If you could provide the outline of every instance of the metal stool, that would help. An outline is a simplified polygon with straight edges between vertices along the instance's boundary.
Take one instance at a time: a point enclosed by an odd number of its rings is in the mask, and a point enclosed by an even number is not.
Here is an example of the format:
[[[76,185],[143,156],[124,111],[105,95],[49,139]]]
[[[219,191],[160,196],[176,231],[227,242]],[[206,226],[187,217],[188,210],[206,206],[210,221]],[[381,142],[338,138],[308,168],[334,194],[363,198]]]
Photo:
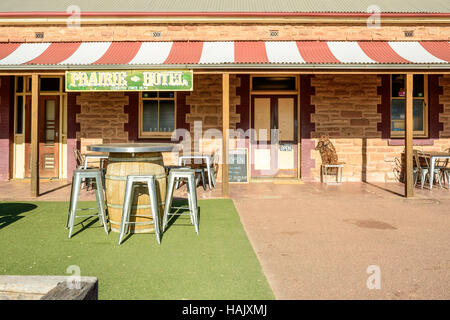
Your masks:
[[[150,200],[152,215],[147,216],[153,218],[153,223],[158,244],[160,244],[160,231],[159,208],[160,204],[157,198],[157,195],[155,179],[155,175],[128,175],[126,181],[124,201],[120,232],[118,244],[120,245],[125,234],[125,230],[129,233],[130,224],[149,224],[149,222],[130,222],[130,213],[131,211],[133,191],[136,186],[139,186],[134,183],[143,183],[147,184]],[[148,217],[145,215],[138,215],[142,217]]]
[[[195,174],[195,186],[198,186],[201,178],[203,188],[206,192],[206,181],[205,168],[199,167],[201,168],[191,168],[187,166],[182,166],[176,165],[178,166],[173,165],[175,166],[165,166],[166,172],[169,173],[171,169],[172,170],[177,169],[183,169],[194,170]],[[176,179],[175,185],[175,189],[179,189],[180,185],[180,179]]]
[[[108,234],[107,221],[105,207],[105,203],[103,191],[104,191],[104,186],[103,182],[101,169],[77,169],[73,171],[73,176],[71,188],[71,194],[69,206],[68,219],[67,218],[66,228],[69,228],[69,238],[71,238],[74,226],[75,218],[84,217],[93,217],[98,216],[100,222],[104,227],[106,234]],[[77,216],[75,211],[88,210],[94,210],[94,208],[77,209],[78,198],[82,179],[94,179],[96,183],[96,191],[95,191],[97,206],[98,214],[94,215],[81,215]]]
[[[199,231],[198,214],[197,197],[196,193],[195,170],[191,169],[173,169],[169,172],[167,193],[165,202],[165,206],[163,218],[162,232],[164,232],[167,226],[168,216],[178,215],[190,215],[191,223],[194,225],[197,235]],[[181,179],[187,179],[187,189],[189,209],[189,213],[170,213],[170,209],[185,209],[185,207],[172,207],[173,194],[174,190],[175,181]]]
[[[342,180],[344,163],[338,163],[336,164],[322,164],[322,181],[327,184],[328,184],[328,178],[327,180],[328,173],[328,169],[331,168],[336,168],[337,172],[336,173],[336,183],[342,183]],[[324,178],[325,176],[325,180]]]

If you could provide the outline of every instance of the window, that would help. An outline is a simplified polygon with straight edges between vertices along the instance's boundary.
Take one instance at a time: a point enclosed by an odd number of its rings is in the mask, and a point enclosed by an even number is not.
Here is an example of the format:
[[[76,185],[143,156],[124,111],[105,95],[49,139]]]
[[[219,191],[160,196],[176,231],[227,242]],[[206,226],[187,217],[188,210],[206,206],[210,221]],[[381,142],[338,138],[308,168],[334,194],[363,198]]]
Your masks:
[[[281,76],[277,77],[272,77],[252,76],[252,90],[255,91],[296,91],[297,86],[296,85],[296,77]]]
[[[426,137],[428,134],[428,111],[427,98],[428,92],[427,79],[427,75],[416,75],[413,76],[413,137]],[[405,117],[406,97],[406,93],[405,89],[406,83],[405,75],[392,75],[391,80],[391,137],[404,137],[405,129]]]
[[[60,83],[62,79],[58,78],[44,77],[40,77],[40,91],[49,92],[59,92],[61,87]]]
[[[175,128],[176,98],[175,92],[171,91],[162,91],[158,92],[141,92],[140,102],[139,119],[140,124],[139,137],[170,137]]]

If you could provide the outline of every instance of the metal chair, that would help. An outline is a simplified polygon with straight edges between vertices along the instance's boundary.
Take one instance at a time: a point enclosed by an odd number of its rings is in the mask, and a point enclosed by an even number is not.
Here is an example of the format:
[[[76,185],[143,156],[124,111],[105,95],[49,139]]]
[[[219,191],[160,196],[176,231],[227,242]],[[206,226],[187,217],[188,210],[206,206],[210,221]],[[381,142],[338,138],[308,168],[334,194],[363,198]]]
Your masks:
[[[149,222],[131,222],[130,220],[133,195],[134,188],[138,186],[138,184],[147,184],[150,199],[151,211],[152,215],[138,215],[141,217],[152,217],[155,230],[156,237],[158,244],[160,244],[161,238],[160,231],[159,208],[160,204],[157,197],[157,193],[155,179],[155,175],[128,175],[126,181],[125,192],[119,239],[118,244],[120,245],[122,241],[124,235],[129,232],[130,226],[132,224],[138,225],[139,224],[149,224]]]
[[[215,187],[216,189],[216,179],[217,181],[216,172],[218,171],[219,157],[219,151],[220,150],[216,149],[211,156],[211,160],[210,167],[208,171],[209,179],[211,179],[211,181],[214,189]]]
[[[443,163],[441,164],[440,164],[439,168],[441,172],[444,183],[445,185],[445,180],[447,180],[448,189],[450,190],[450,167],[448,166],[449,162],[449,159],[445,159]],[[450,148],[444,150],[446,152],[450,153]]]
[[[423,151],[419,150],[415,150],[415,153],[413,152],[415,155],[417,169],[418,171],[418,176],[420,176],[421,182],[421,188],[423,189],[426,180],[430,178],[430,165],[428,159],[428,158],[424,153]],[[442,188],[442,182],[441,184],[442,175],[440,169],[441,168],[435,167],[433,173],[431,174],[437,175],[437,179],[436,179],[439,183],[440,188]],[[425,163],[425,167],[420,160],[421,159],[423,159],[423,163]]]
[[[77,169],[101,169],[102,173],[103,185],[105,188],[105,174],[104,161],[109,157],[106,155],[83,155],[79,149],[75,148],[73,148],[74,158],[75,156],[76,165]],[[91,184],[89,179],[83,179],[81,187],[84,188],[85,186],[88,191]],[[93,161],[95,162],[93,163],[98,162],[98,167],[96,166],[92,166],[88,167],[88,160],[93,158],[100,159],[97,161]]]
[[[167,192],[166,196],[164,213],[163,215],[162,232],[164,232],[167,226],[169,216],[182,215],[189,215],[191,222],[194,226],[197,234],[199,233],[198,208],[197,201],[196,189],[195,184],[195,171],[192,169],[173,169],[169,172]],[[180,179],[187,180],[187,190],[189,213],[178,213],[179,209],[186,209],[185,207],[172,207],[172,203],[175,184],[175,181]],[[178,209],[178,210],[174,213],[171,213],[171,209]]]
[[[98,216],[100,222],[104,227],[106,234],[108,234],[107,220],[106,215],[105,204],[105,200],[103,192],[104,189],[103,184],[102,174],[100,169],[77,169],[73,171],[73,176],[71,188],[71,195],[69,205],[68,220],[67,218],[66,228],[69,228],[69,238],[71,238],[75,221],[76,218],[85,217],[93,217]],[[78,202],[78,198],[82,179],[94,179],[96,186],[96,190],[95,194],[96,196],[97,208],[77,209]],[[76,211],[87,210],[93,210],[98,209],[98,213],[94,215],[76,215]]]
[[[190,165],[191,168],[203,168],[207,170],[208,178],[208,185],[210,190],[212,189],[212,185],[215,184],[215,177],[213,173],[215,171],[213,166],[214,156],[217,152],[216,151],[212,154],[195,154],[179,156],[178,161],[178,165],[182,166],[187,164],[185,163],[189,160],[201,159],[202,160],[202,164],[199,166]],[[203,164],[203,161],[205,161],[206,167]]]

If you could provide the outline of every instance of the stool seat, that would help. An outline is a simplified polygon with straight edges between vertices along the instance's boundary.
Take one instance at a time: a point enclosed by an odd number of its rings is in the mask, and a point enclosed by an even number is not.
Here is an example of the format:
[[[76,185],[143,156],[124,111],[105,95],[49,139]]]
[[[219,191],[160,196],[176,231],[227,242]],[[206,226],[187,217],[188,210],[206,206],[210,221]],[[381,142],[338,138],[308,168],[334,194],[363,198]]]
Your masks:
[[[71,187],[71,195],[69,205],[68,220],[67,218],[66,228],[69,228],[69,238],[71,238],[73,231],[75,219],[81,217],[93,217],[98,216],[100,222],[103,226],[107,235],[109,233],[107,225],[106,211],[105,208],[104,189],[103,174],[102,169],[77,169],[73,171],[73,175]],[[95,191],[97,206],[98,213],[94,215],[76,215],[76,211],[85,210],[92,210],[96,208],[77,209],[78,199],[82,179],[94,179],[96,184],[96,191]]]
[[[167,226],[169,216],[180,215],[189,215],[191,222],[194,226],[197,234],[199,233],[198,210],[196,190],[196,180],[195,182],[196,173],[195,169],[178,168],[180,169],[173,169],[169,171],[167,192],[163,217],[162,232],[164,232]],[[171,209],[185,209],[185,207],[172,207],[173,194],[174,192],[175,182],[179,183],[177,182],[182,179],[187,181],[187,187],[188,205],[189,213],[170,213]]]
[[[145,215],[145,217],[152,217],[155,230],[155,233],[158,244],[160,244],[161,240],[160,224],[159,215],[159,206],[163,204],[158,202],[155,179],[158,178],[154,175],[128,175],[126,179],[125,193],[124,197],[122,218],[121,221],[120,233],[118,243],[120,245],[124,236],[129,230],[131,224],[147,224],[147,222],[132,222],[130,221],[132,201],[133,197],[133,192],[135,187],[143,183],[147,185],[150,199],[151,215]],[[144,215],[139,215],[140,217],[144,217]]]

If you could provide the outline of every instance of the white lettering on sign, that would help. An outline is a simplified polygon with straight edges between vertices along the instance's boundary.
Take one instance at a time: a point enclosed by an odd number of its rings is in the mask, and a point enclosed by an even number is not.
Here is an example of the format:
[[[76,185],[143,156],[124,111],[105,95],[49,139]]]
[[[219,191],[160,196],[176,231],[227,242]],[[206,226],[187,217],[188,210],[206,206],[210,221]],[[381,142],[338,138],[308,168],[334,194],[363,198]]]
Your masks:
[[[82,87],[93,86],[126,86],[127,82],[126,78],[127,76],[127,72],[90,72],[90,75],[86,72],[72,72],[71,74],[70,85],[73,87],[78,86]]]

